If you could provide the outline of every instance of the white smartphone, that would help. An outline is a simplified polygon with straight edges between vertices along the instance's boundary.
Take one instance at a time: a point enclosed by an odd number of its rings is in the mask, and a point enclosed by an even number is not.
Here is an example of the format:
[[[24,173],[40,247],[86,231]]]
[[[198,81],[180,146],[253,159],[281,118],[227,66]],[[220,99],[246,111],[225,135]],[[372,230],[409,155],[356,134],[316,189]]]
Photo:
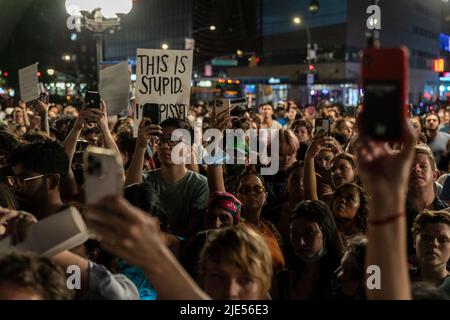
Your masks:
[[[84,155],[84,166],[85,188],[85,203],[88,205],[95,204],[101,199],[107,196],[118,195],[122,194],[123,190],[123,185],[120,178],[122,164],[116,152],[110,149],[94,147],[88,147],[88,148]]]

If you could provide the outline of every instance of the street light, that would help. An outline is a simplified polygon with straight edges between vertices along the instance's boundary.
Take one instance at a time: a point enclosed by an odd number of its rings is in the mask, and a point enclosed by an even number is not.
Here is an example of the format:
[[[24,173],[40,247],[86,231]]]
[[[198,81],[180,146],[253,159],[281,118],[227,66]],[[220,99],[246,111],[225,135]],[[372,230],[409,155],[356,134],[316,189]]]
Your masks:
[[[188,50],[194,50],[195,48],[195,40],[193,37],[194,34],[199,32],[207,30],[214,31],[216,30],[216,26],[214,25],[209,25],[211,26],[201,28],[191,31],[189,37],[187,38],[185,38],[185,49]]]
[[[94,38],[96,42],[98,73],[100,69],[100,64],[103,60],[103,41],[105,31],[110,30],[118,29],[120,24],[120,18],[117,14],[128,14],[132,8],[132,0],[66,0],[65,4],[66,12],[72,16],[70,17],[77,17],[78,29],[82,26],[94,33]]]
[[[310,30],[306,23],[304,23],[300,17],[297,16],[293,18],[293,20],[294,24],[298,25],[303,24],[304,28],[305,27],[307,34],[307,59],[309,63],[310,57],[311,41]]]
[[[47,69],[47,74],[51,76],[53,76],[55,74],[55,70],[51,68]]]
[[[318,12],[320,8],[320,4],[318,0],[312,0],[310,3],[308,8],[310,13],[314,15]]]
[[[71,60],[71,56],[67,54],[63,56],[63,60],[67,62],[69,62]]]
[[[161,47],[163,50],[167,50],[169,47],[167,43],[163,43]]]

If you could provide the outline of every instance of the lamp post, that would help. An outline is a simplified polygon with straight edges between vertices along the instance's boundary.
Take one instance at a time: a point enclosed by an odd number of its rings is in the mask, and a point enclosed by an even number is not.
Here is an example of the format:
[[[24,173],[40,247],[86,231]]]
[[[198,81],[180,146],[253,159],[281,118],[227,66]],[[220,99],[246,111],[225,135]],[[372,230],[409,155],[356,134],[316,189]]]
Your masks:
[[[66,0],[65,5],[67,13],[77,18],[76,20],[79,25],[77,25],[78,29],[83,26],[85,28],[93,32],[93,36],[96,41],[97,70],[97,74],[99,77],[100,65],[103,60],[103,46],[104,34],[108,29],[112,32],[120,27],[120,18],[118,15],[124,15],[129,13],[132,8],[132,0]]]
[[[193,37],[194,34],[199,32],[209,30],[213,32],[217,29],[215,25],[209,25],[211,26],[201,28],[191,31],[188,38],[185,38],[185,49],[188,50],[195,50],[195,40]]]
[[[307,62],[309,63],[311,59],[310,58],[311,43],[311,39],[310,30],[306,23],[304,23],[300,17],[294,17],[293,20],[294,24],[298,25],[303,24],[304,28],[305,27],[307,34]]]
[[[294,24],[299,25],[303,23],[304,28],[305,27],[307,34],[307,58],[306,58],[308,66],[308,71],[307,69],[308,76],[312,71],[313,70],[309,69],[312,58],[313,53],[311,47],[311,39],[310,30],[306,23],[305,24],[299,16],[293,18],[293,22]],[[307,93],[307,99],[308,103],[311,103],[311,98],[309,90],[310,87],[309,78],[307,77],[306,89]]]

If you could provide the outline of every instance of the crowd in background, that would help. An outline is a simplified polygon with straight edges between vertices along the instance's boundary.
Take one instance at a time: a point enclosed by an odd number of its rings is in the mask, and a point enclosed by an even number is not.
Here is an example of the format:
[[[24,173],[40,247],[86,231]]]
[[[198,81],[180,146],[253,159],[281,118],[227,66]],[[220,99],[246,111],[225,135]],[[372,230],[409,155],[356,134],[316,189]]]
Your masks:
[[[76,206],[97,236],[80,246],[46,259],[32,253],[14,252],[0,257],[0,299],[232,299],[275,299],[329,300],[378,298],[385,299],[450,299],[450,275],[448,267],[450,252],[450,181],[448,177],[450,156],[450,111],[445,107],[404,121],[402,142],[380,143],[359,135],[357,118],[363,107],[345,109],[335,104],[299,106],[293,101],[232,109],[231,113],[215,114],[211,103],[193,102],[187,119],[167,119],[158,124],[141,121],[137,138],[133,138],[133,116],[107,115],[108,107],[102,102],[100,109],[47,104],[40,101],[29,103],[6,101],[2,102],[0,129],[0,239],[9,235],[25,237],[27,227],[70,206]],[[191,130],[199,122],[203,130],[214,128],[223,133],[227,129],[266,129],[279,130],[279,171],[274,175],[260,175],[262,164],[175,164],[170,154],[177,143],[170,138],[175,129]],[[84,205],[84,172],[82,156],[90,144],[114,150],[120,157],[123,167],[123,194],[109,197],[92,206]],[[66,287],[66,267],[77,264],[81,269],[81,289],[71,290]],[[381,273],[381,289],[368,289],[369,265],[379,266]],[[330,118],[331,130],[329,135],[313,130],[317,118]],[[248,160],[250,152],[247,142],[224,141]],[[196,149],[193,141],[179,141]]]

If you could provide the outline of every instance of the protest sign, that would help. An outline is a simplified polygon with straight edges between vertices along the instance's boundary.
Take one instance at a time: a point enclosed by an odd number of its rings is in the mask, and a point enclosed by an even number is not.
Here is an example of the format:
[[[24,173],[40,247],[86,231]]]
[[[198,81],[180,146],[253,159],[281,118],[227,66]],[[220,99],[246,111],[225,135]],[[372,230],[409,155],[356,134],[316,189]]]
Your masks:
[[[20,94],[21,100],[25,102],[29,102],[38,98],[39,96],[38,78],[37,76],[38,66],[38,62],[19,70],[19,80]]]
[[[106,68],[100,71],[100,79],[99,92],[101,97],[105,102],[107,109],[108,115],[116,115],[128,107],[130,87],[130,74],[128,62],[122,62]]]
[[[136,106],[134,114],[135,122],[136,127],[139,123],[142,115],[142,109],[145,104],[153,104],[158,108],[159,116],[159,123],[168,118],[186,118],[189,106],[193,56],[192,51],[182,50],[137,49],[136,86],[135,92],[136,102]]]

